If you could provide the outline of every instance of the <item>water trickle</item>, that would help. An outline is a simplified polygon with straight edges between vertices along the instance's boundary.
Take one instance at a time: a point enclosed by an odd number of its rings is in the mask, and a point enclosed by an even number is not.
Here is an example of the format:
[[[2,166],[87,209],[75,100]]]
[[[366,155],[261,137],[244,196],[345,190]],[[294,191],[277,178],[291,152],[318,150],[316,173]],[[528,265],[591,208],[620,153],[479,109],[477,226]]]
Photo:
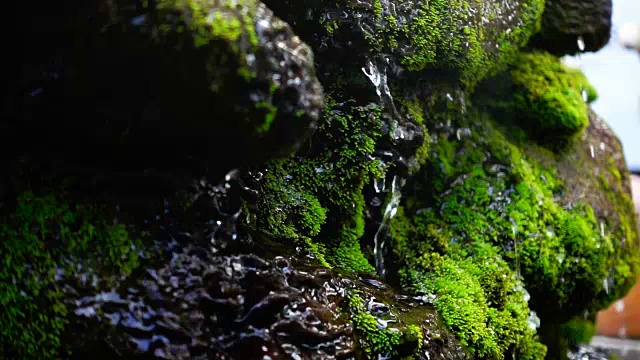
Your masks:
[[[362,68],[363,73],[366,75],[375,87],[376,93],[380,98],[386,110],[394,120],[398,120],[400,117],[396,109],[387,81],[386,65],[382,65],[382,72],[372,60],[368,60],[366,66]]]
[[[380,193],[384,191],[385,189],[386,178],[384,177],[379,178],[375,179],[374,184],[374,188],[376,192],[376,193]]]
[[[468,128],[461,128],[456,130],[456,136],[458,141],[459,141],[463,138],[461,137],[468,137],[472,135],[472,133],[470,129]]]
[[[383,278],[385,274],[384,257],[385,240],[388,234],[388,228],[389,222],[396,214],[402,195],[401,191],[406,181],[406,180],[396,175],[392,180],[391,191],[391,197],[384,211],[382,221],[374,237],[374,253],[376,272]]]
[[[582,36],[578,36],[577,40],[577,44],[580,51],[584,51],[585,49],[585,44],[584,40]]]
[[[531,311],[529,316],[528,323],[529,321],[529,326],[531,329],[532,330],[537,330],[540,326],[540,319],[534,311]]]
[[[516,276],[517,280],[521,280],[520,269],[519,256],[518,245],[518,241],[517,237],[518,231],[518,225],[516,221],[512,218],[509,219],[512,225],[512,230],[514,241],[514,248],[516,264]]]

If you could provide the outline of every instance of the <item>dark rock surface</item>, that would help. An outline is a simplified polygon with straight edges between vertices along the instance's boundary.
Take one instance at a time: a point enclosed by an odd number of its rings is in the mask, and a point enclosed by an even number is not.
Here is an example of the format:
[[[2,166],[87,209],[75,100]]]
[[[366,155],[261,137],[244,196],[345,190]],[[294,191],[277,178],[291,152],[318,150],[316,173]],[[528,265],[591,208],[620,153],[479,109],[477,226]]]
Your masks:
[[[185,158],[198,165],[203,162],[227,170],[242,163],[252,163],[270,156],[288,154],[314,129],[323,105],[322,87],[316,79],[312,51],[289,28],[258,0],[240,2],[224,1],[212,3],[152,1],[146,9],[134,1],[86,1],[56,9],[50,14],[47,7],[31,9],[25,25],[33,30],[23,36],[24,42],[34,44],[23,50],[23,64],[14,71],[22,73],[11,90],[13,97],[5,109],[2,139],[30,143],[29,147],[6,149],[12,153],[40,151],[46,155],[80,159],[87,163],[94,163],[99,159],[110,164],[159,165],[184,164]],[[234,152],[218,156],[228,142],[234,144]],[[48,22],[50,16],[62,16],[65,24]],[[48,41],[37,53],[30,48]],[[57,35],[51,37],[38,35],[49,31]]]
[[[572,55],[584,52],[594,52],[602,48],[608,43],[611,36],[611,26],[612,4],[611,0],[546,0],[542,20],[542,29],[531,41],[530,45],[550,52],[558,56],[565,55]]]

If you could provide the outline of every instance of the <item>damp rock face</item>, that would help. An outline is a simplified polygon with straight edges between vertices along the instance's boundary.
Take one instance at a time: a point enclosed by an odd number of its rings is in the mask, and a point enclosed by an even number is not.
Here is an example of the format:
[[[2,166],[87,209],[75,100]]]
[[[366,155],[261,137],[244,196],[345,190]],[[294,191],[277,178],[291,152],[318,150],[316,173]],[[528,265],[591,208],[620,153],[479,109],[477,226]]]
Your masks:
[[[10,174],[0,202],[0,320],[2,352],[13,358],[47,358],[292,359],[564,359],[570,348],[589,338],[595,313],[628,291],[640,269],[637,227],[621,145],[604,121],[589,108],[598,95],[579,71],[565,67],[557,57],[572,47],[549,48],[543,40],[559,27],[573,35],[572,43],[589,51],[602,45],[588,35],[609,33],[606,4],[557,2],[552,0],[394,1],[163,0],[144,2],[121,0],[37,8],[26,23],[38,30],[21,36],[42,46],[27,47],[3,104],[2,137],[19,139],[25,146],[4,151]],[[594,28],[581,28],[574,20],[582,13],[602,14]],[[65,24],[50,20],[65,15]]]
[[[86,158],[111,157],[124,162],[128,157],[157,165],[157,153],[164,153],[161,163],[191,157],[204,162],[223,149],[223,140],[237,145],[236,151],[220,160],[223,167],[289,153],[314,128],[323,105],[322,88],[315,76],[313,53],[291,30],[289,26],[258,1],[249,0],[237,2],[171,1],[150,2],[146,8],[133,1],[81,3],[66,10],[64,27],[49,53],[25,60],[23,81],[17,85],[26,93],[21,100],[28,109],[15,115],[13,134],[25,138],[40,136],[44,147],[72,151],[83,146]],[[37,21],[52,14],[36,12],[31,20],[35,29],[47,30]],[[51,121],[52,118],[65,118],[64,122]]]
[[[358,60],[360,67],[368,59],[379,57],[382,61],[392,65],[394,71],[426,72],[429,77],[454,77],[471,86],[506,63],[540,26],[540,17],[545,2],[539,0],[509,1],[502,2],[481,0],[467,1],[417,1],[377,0],[369,2],[361,1],[339,1],[309,0],[301,3],[293,1],[264,1],[278,14],[291,24],[298,34],[313,46],[319,58],[338,59],[348,64]],[[356,55],[349,50],[356,47],[360,50]]]
[[[562,0],[546,0],[542,21],[542,29],[532,40],[532,46],[551,52],[556,55],[572,55],[587,51],[592,52],[599,50],[608,43],[611,35],[611,24],[612,4],[611,0],[594,0],[584,1]]]

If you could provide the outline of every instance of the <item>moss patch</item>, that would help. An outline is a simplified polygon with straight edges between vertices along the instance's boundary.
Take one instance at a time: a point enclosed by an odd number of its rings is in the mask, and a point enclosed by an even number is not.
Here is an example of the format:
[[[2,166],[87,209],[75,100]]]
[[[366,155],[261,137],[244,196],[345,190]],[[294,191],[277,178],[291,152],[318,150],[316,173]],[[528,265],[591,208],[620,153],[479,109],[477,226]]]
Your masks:
[[[589,123],[588,109],[589,103],[597,100],[597,93],[580,70],[567,67],[555,56],[542,52],[520,54],[512,64],[509,73],[501,76],[509,78],[497,81],[511,84],[499,91],[496,98],[496,91],[490,88],[484,95],[488,98],[481,101],[494,110],[498,110],[497,117],[501,120],[506,120],[506,124],[514,124],[527,131],[526,137],[554,150],[563,150],[586,129]]]
[[[543,148],[506,137],[498,125],[482,114],[473,111],[454,120],[452,126],[430,131],[437,136],[428,164],[419,174],[412,185],[415,193],[405,200],[403,212],[392,224],[392,237],[397,259],[407,266],[402,275],[404,285],[441,296],[439,309],[448,325],[470,346],[481,355],[493,358],[505,348],[500,342],[510,338],[509,332],[526,333],[527,304],[514,300],[512,276],[520,276],[531,297],[530,304],[543,321],[562,322],[585,312],[595,312],[626,292],[630,281],[638,269],[638,248],[633,246],[638,236],[631,225],[614,226],[611,232],[604,232],[594,210],[589,203],[578,201],[571,204],[560,202],[569,180],[557,174],[558,165],[553,154]],[[487,320],[492,306],[501,311],[503,306],[520,304],[511,317],[520,322],[502,323],[506,316],[497,321],[505,326],[486,335],[482,330],[497,325]],[[627,207],[627,198],[614,190],[616,196],[597,205],[610,208]],[[612,276],[621,288],[605,289],[602,282]],[[483,273],[490,277],[501,272],[506,280],[483,281]],[[612,189],[606,184],[600,184],[599,192],[612,194]],[[613,212],[609,212],[609,219],[617,224]],[[464,317],[456,306],[466,309]]]
[[[131,238],[123,225],[115,223],[100,208],[90,205],[72,205],[58,196],[49,195],[38,196],[26,191],[19,196],[17,207],[13,213],[3,218],[0,233],[0,257],[3,261],[0,267],[0,323],[3,353],[16,358],[47,359],[61,356],[61,338],[65,328],[67,311],[63,292],[56,282],[56,276],[59,270],[71,274],[81,269],[100,275],[100,279],[108,279],[108,275],[126,275],[138,266],[138,259],[136,249],[139,245],[138,241]]]
[[[526,121],[525,127],[530,127],[534,133],[534,137],[545,142],[550,141],[556,141],[564,143],[580,134],[588,126],[587,101],[594,100],[597,95],[586,79],[578,70],[568,69],[553,55],[537,52],[519,56],[510,72],[515,86],[514,106],[521,115],[522,121]]]
[[[327,251],[325,258],[329,263],[351,271],[370,273],[374,270],[360,249],[360,238],[364,234],[365,210],[363,188],[371,179],[383,176],[385,169],[378,161],[370,157],[374,152],[376,143],[382,136],[381,108],[374,104],[359,106],[352,101],[340,103],[328,97],[322,122],[307,147],[288,159],[270,162],[264,180],[260,182],[260,195],[254,228],[277,237],[292,239],[306,237],[308,243]]]
[[[483,78],[500,70],[516,56],[517,52],[540,27],[540,21],[545,1],[535,0],[524,1],[509,9],[502,9],[497,6],[488,6],[483,0],[463,1],[434,0],[415,4],[399,2],[381,5],[376,1],[371,9],[372,15],[360,15],[370,32],[363,31],[374,52],[398,52],[400,64],[412,71],[432,70],[445,72],[455,75],[466,85],[471,87]],[[356,11],[361,10],[357,5]]]

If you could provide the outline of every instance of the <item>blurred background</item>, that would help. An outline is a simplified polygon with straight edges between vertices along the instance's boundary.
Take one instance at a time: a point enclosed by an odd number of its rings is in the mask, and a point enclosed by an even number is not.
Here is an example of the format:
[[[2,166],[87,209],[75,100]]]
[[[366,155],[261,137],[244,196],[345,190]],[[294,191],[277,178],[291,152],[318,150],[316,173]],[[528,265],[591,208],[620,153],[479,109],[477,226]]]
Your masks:
[[[640,34],[636,30],[640,25],[640,0],[613,0],[613,26],[611,40],[606,47],[595,53],[585,53],[578,56],[564,58],[569,65],[582,69],[586,76],[599,93],[599,98],[593,105],[594,110],[606,120],[621,139],[624,147],[628,164],[632,171],[640,173],[640,53],[633,49],[625,48],[622,43],[638,42]]]
[[[580,68],[599,92],[599,99],[592,105],[596,112],[604,117],[622,141],[625,151],[628,166],[634,174],[632,181],[634,200],[636,204],[636,209],[640,214],[640,0],[613,0],[613,28],[611,40],[608,45],[597,53],[587,53],[564,59],[569,65]],[[615,302],[607,309],[598,314],[597,335],[592,340],[591,345],[611,351],[620,359],[640,360],[640,284],[637,284],[626,297]]]

